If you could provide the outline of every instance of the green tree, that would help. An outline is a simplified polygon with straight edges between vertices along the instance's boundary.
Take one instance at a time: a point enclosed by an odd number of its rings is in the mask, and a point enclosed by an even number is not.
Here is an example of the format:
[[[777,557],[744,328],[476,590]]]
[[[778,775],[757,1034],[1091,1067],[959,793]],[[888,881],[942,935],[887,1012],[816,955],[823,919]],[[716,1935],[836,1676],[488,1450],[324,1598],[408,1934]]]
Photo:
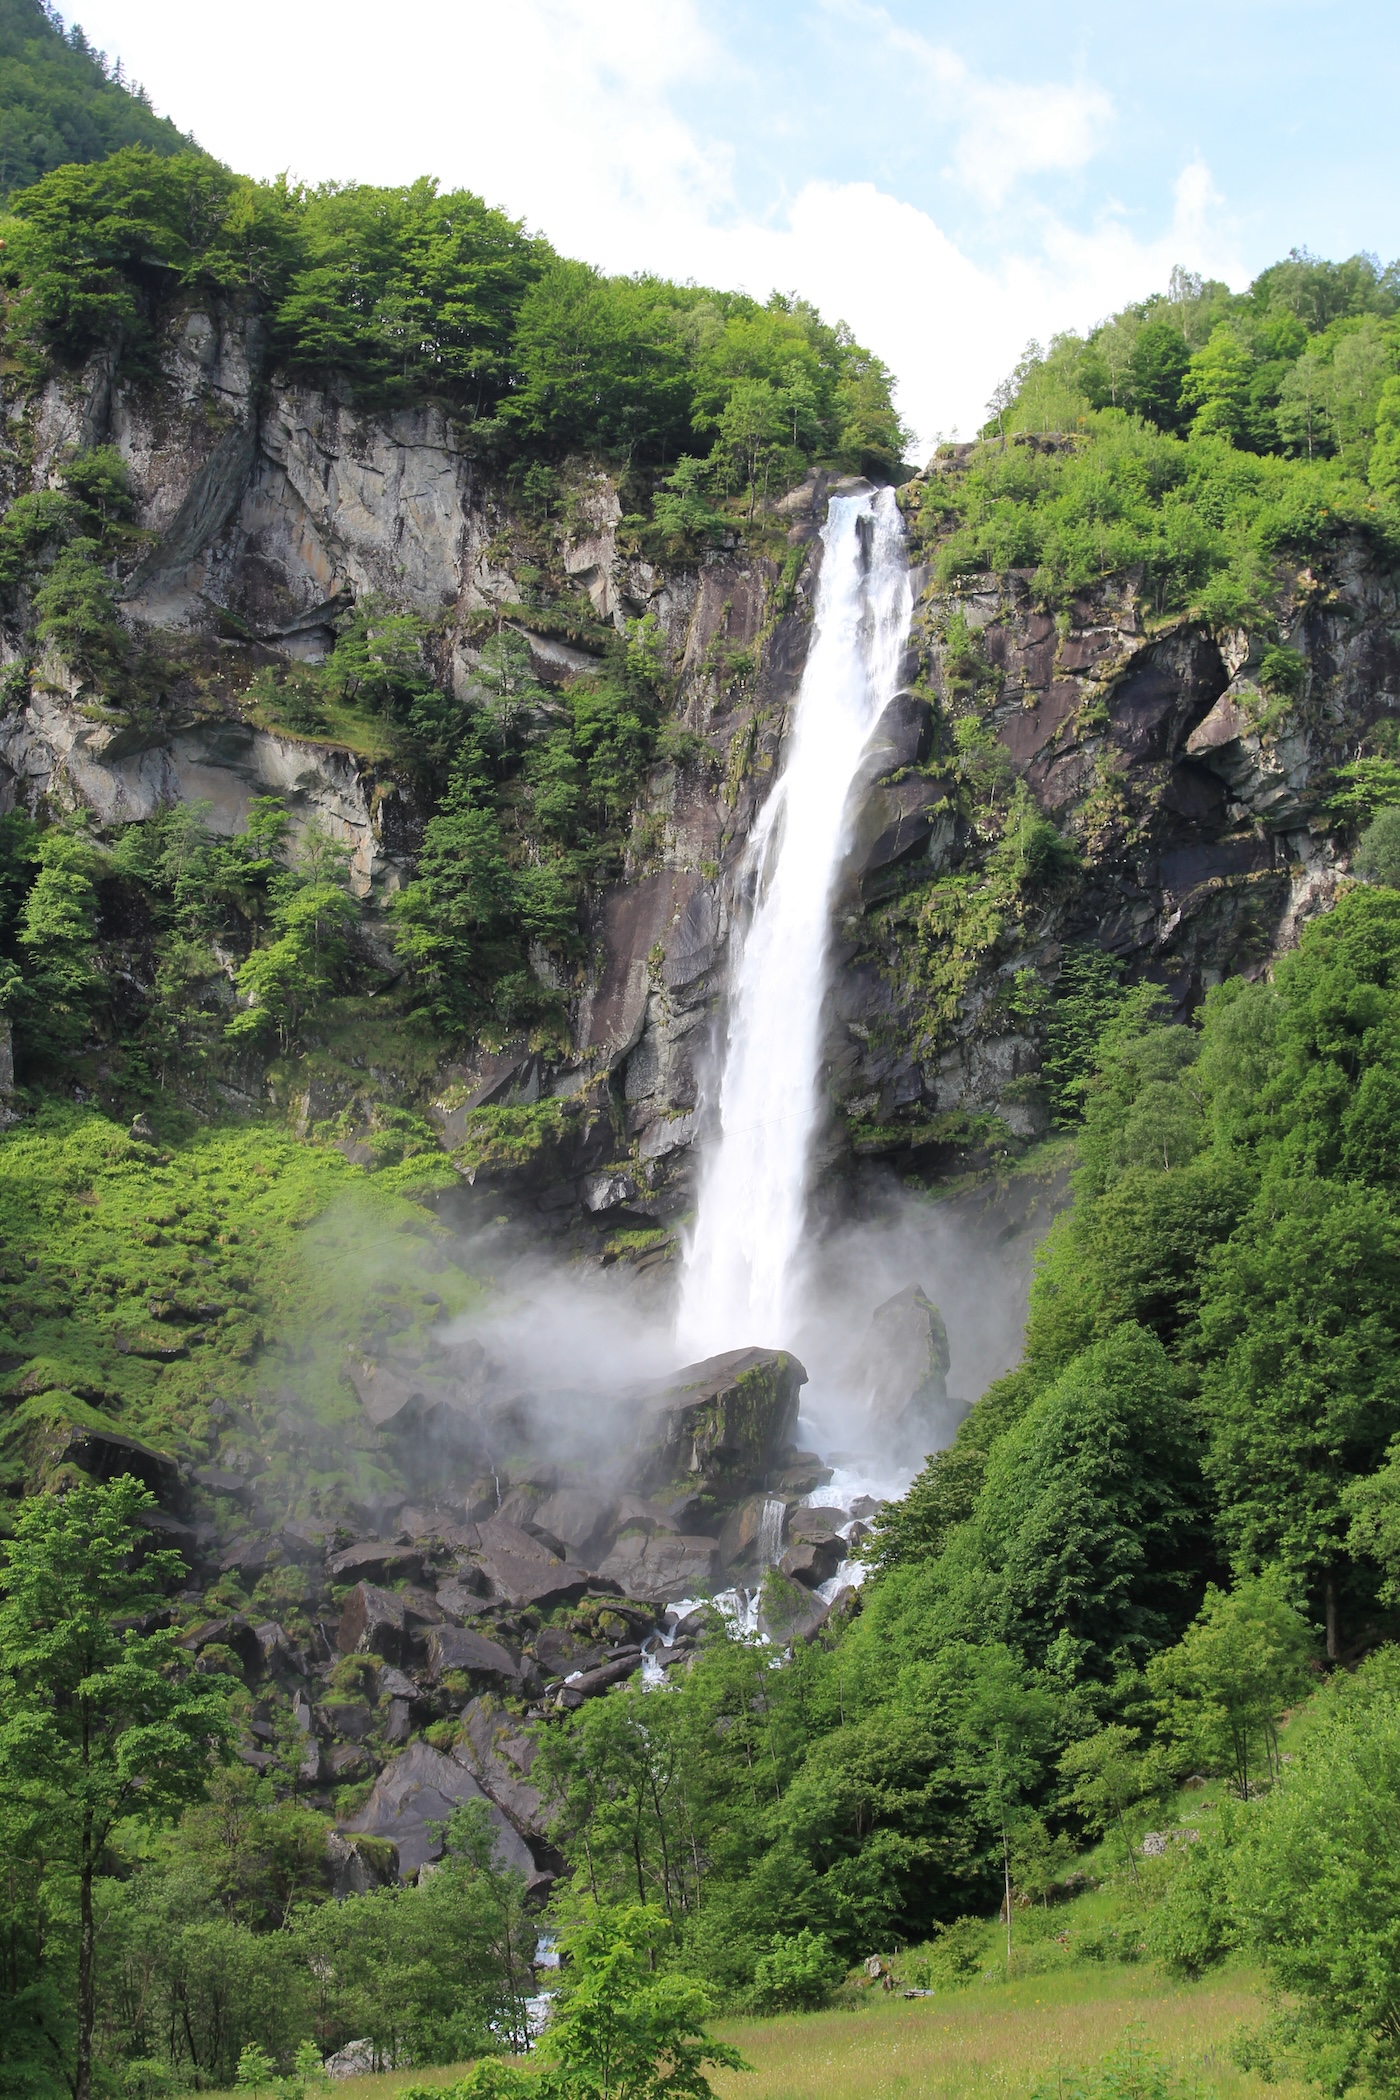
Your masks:
[[[566,2100],[706,2100],[712,2091],[704,2066],[711,2064],[738,2071],[749,2067],[736,2049],[707,2035],[704,2024],[713,2007],[704,1986],[676,1971],[654,1972],[654,1954],[669,1936],[664,1915],[640,1905],[594,1914],[566,1936],[570,1962],[558,2007],[540,2047]]]
[[[1329,2090],[1393,2090],[1400,2071],[1400,1862],[1393,1839],[1400,1808],[1400,1701],[1391,1649],[1380,1652],[1354,1685],[1326,1698],[1284,1779],[1259,1806],[1231,1878],[1234,1903],[1247,1940],[1262,1954],[1271,1982],[1293,2002],[1254,2051],[1268,2064],[1271,2041],[1300,2056],[1305,2073]]]
[[[1309,1664],[1314,1644],[1311,1632],[1289,1595],[1280,1571],[1269,1569],[1225,1592],[1210,1584],[1201,1613],[1179,1643],[1151,1658],[1146,1675],[1155,1700],[1161,1732],[1178,1747],[1184,1763],[1215,1770],[1227,1765],[1243,1800],[1249,1798],[1251,1774],[1262,1757],[1266,1775],[1275,1779],[1280,1771],[1275,1723],[1283,1709],[1311,1687]]]
[[[1223,325],[1215,329],[1205,347],[1192,356],[1182,383],[1181,400],[1184,407],[1193,408],[1192,435],[1218,436],[1236,444],[1248,434],[1250,399],[1250,362],[1246,351],[1231,328]]]
[[[1172,1634],[1185,1614],[1192,1561],[1204,1544],[1197,1439],[1178,1375],[1157,1338],[1128,1322],[1076,1357],[992,1449],[973,1521],[983,1560],[996,1577],[993,1622],[1000,1636],[1038,1662],[1054,1651],[1069,1669],[1110,1677],[1126,1658],[1140,1659]]]
[[[1393,804],[1379,810],[1361,834],[1353,864],[1356,872],[1366,880],[1395,889],[1400,889],[1400,804]]]
[[[201,1792],[213,1757],[230,1742],[226,1695],[215,1679],[184,1675],[173,1633],[139,1631],[142,1618],[160,1605],[162,1586],[184,1573],[178,1553],[147,1550],[142,1518],[155,1500],[138,1482],[126,1476],[103,1486],[82,1480],[61,1496],[36,1496],[21,1510],[0,1571],[0,1769],[12,1802],[23,1806],[42,1834],[45,1876],[72,1877],[78,1916],[71,2038],[64,2052],[74,2100],[91,2100],[96,1989],[95,1882],[111,1832],[121,1818],[138,1811],[150,1821],[169,1815]]]
[[[1135,1836],[1140,1804],[1155,1791],[1154,1774],[1142,1751],[1140,1732],[1121,1723],[1112,1723],[1092,1735],[1071,1745],[1060,1758],[1059,1771],[1068,1784],[1067,1797],[1092,1832],[1117,1835],[1132,1882],[1138,1883]]]

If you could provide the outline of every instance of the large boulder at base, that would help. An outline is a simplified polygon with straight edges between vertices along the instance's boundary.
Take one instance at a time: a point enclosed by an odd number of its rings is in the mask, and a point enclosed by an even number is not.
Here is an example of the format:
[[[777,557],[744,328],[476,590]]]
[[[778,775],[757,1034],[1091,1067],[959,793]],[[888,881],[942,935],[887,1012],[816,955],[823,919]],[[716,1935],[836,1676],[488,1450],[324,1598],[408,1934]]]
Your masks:
[[[435,1682],[446,1673],[460,1671],[485,1678],[505,1689],[518,1691],[521,1677],[519,1665],[503,1646],[478,1632],[453,1626],[430,1627],[425,1637],[430,1679]]]
[[[520,1528],[497,1515],[479,1526],[478,1560],[496,1598],[502,1599],[517,1608],[533,1605],[546,1609],[561,1603],[576,1601],[591,1586],[589,1571],[566,1563],[547,1547]]]
[[[799,1391],[808,1374],[797,1359],[785,1351],[746,1347],[679,1370],[663,1386],[643,1395],[631,1485],[641,1492],[703,1490],[720,1506],[730,1506],[767,1483],[791,1443],[797,1416]]]
[[[436,1600],[425,1591],[411,1586],[401,1591],[389,1591],[365,1581],[357,1583],[344,1601],[335,1641],[340,1653],[373,1653],[389,1664],[403,1665],[425,1626],[442,1622],[444,1615]]]
[[[381,1581],[398,1576],[422,1580],[424,1566],[422,1552],[387,1540],[371,1540],[357,1543],[331,1555],[327,1562],[327,1573],[333,1582],[366,1580]]]
[[[780,1556],[787,1502],[781,1495],[759,1493],[747,1497],[729,1514],[719,1537],[719,1553],[724,1566],[729,1569],[741,1569],[774,1564]]]
[[[913,1284],[883,1303],[873,1312],[866,1345],[865,1438],[868,1449],[902,1466],[920,1461],[929,1451],[947,1445],[964,1410],[962,1403],[949,1398],[946,1384],[950,1358],[946,1327],[936,1305],[919,1286]]]
[[[600,1575],[616,1582],[629,1597],[663,1600],[712,1592],[721,1578],[718,1542],[711,1536],[634,1531],[623,1532],[598,1570]]]
[[[70,1427],[56,1455],[57,1462],[72,1464],[98,1481],[104,1483],[126,1474],[136,1477],[165,1507],[179,1502],[182,1487],[178,1462],[171,1456],[156,1451],[137,1440],[88,1423]]]
[[[782,1573],[810,1589],[815,1589],[835,1575],[845,1556],[844,1542],[834,1537],[814,1540],[795,1540],[784,1553],[778,1565]]]
[[[516,1828],[542,1838],[547,1817],[542,1795],[529,1778],[540,1747],[534,1735],[521,1728],[493,1697],[485,1693],[471,1701],[461,1712],[462,1735],[452,1754],[455,1760],[467,1767]]]
[[[789,1645],[799,1640],[810,1640],[826,1621],[830,1608],[809,1589],[776,1568],[770,1568],[764,1578],[758,1613],[758,1630],[763,1638],[776,1644]]]
[[[593,1491],[577,1487],[564,1487],[553,1492],[534,1509],[532,1522],[536,1528],[562,1543],[570,1561],[592,1564],[591,1556],[608,1531],[611,1512],[609,1505]]]
[[[435,1827],[447,1823],[455,1807],[469,1800],[484,1800],[496,1831],[495,1857],[502,1866],[519,1870],[533,1886],[542,1879],[525,1841],[464,1765],[419,1740],[383,1768],[362,1811],[340,1827],[343,1835],[385,1838],[396,1846],[401,1879],[414,1879],[423,1865],[441,1858],[444,1847]]]

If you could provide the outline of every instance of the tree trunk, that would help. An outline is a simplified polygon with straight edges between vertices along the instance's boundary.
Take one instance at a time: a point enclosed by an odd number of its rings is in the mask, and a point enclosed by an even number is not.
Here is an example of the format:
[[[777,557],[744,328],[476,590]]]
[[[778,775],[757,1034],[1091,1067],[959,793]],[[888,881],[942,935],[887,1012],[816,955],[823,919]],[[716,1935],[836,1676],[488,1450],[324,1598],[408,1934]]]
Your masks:
[[[1327,1659],[1335,1664],[1339,1659],[1340,1651],[1337,1595],[1335,1578],[1329,1574],[1324,1583],[1324,1600]]]
[[[78,1957],[77,2024],[74,2100],[91,2100],[92,2038],[95,2021],[94,1932],[92,1889],[94,1865],[92,1854],[92,1815],[90,1807],[84,1812],[80,1869],[80,1927]]]

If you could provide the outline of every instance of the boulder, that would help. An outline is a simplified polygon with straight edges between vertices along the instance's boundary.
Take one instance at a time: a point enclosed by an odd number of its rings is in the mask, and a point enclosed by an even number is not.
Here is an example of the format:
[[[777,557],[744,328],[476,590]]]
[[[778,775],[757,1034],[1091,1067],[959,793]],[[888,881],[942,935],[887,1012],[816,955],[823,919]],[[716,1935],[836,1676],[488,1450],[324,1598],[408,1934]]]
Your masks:
[[[726,1521],[718,1542],[721,1560],[726,1568],[772,1565],[780,1557],[787,1504],[782,1496],[759,1493],[748,1497],[733,1510]]]
[[[397,1593],[383,1590],[367,1582],[360,1582],[352,1590],[343,1607],[336,1637],[336,1645],[341,1653],[374,1653],[389,1663],[402,1664],[406,1658],[408,1643],[408,1617],[403,1600]]]
[[[847,1520],[845,1510],[838,1506],[800,1505],[790,1511],[788,1521],[788,1537],[795,1541],[823,1542],[837,1537]]]
[[[533,1515],[534,1527],[562,1543],[568,1558],[579,1563],[591,1563],[591,1556],[606,1535],[611,1514],[608,1504],[593,1491],[577,1487],[566,1487],[555,1491],[539,1504]]]
[[[567,1564],[542,1543],[497,1515],[479,1526],[479,1561],[494,1596],[518,1608],[535,1604],[545,1609],[580,1598],[590,1586],[589,1572]]]
[[[318,1716],[326,1732],[354,1743],[362,1742],[371,1732],[375,1724],[374,1711],[366,1701],[355,1699],[327,1700],[319,1709]]]
[[[782,1573],[810,1589],[815,1589],[835,1574],[845,1556],[844,1542],[834,1535],[825,1539],[794,1542],[783,1555],[778,1565]]]
[[[375,1768],[369,1753],[356,1743],[343,1743],[334,1746],[324,1753],[324,1763],[328,1777],[335,1784],[343,1784],[368,1777]]]
[[[327,1563],[327,1572],[332,1582],[367,1580],[380,1581],[394,1577],[404,1577],[421,1581],[425,1571],[422,1551],[385,1540],[370,1540],[357,1543],[331,1555]]]
[[[164,1505],[178,1502],[182,1491],[178,1461],[132,1438],[88,1424],[71,1427],[55,1462],[72,1464],[102,1483],[127,1474],[134,1476]]]
[[[810,1640],[825,1622],[830,1608],[806,1587],[777,1569],[770,1569],[765,1577],[759,1603],[758,1630],[763,1638],[778,1645],[789,1645],[798,1640]]]
[[[575,1672],[594,1667],[605,1659],[606,1651],[603,1646],[581,1634],[560,1627],[544,1626],[536,1636],[533,1645],[537,1666],[545,1678],[563,1677]]]
[[[472,1568],[469,1579],[465,1574],[437,1586],[436,1599],[439,1608],[448,1618],[459,1620],[476,1614],[487,1608],[489,1600],[484,1593],[484,1581],[479,1569]]]
[[[352,1895],[365,1894],[391,1880],[398,1873],[392,1847],[353,1841],[332,1828],[326,1834],[326,1858],[331,1884],[331,1894],[338,1901]]]
[[[641,1667],[642,1655],[640,1648],[634,1648],[570,1679],[566,1689],[580,1699],[595,1696],[635,1673]]]
[[[731,1351],[678,1371],[663,1386],[640,1395],[640,1419],[630,1485],[644,1493],[706,1490],[719,1505],[731,1505],[766,1484],[791,1444],[805,1369],[786,1351],[748,1348]]]
[[[949,1398],[946,1381],[950,1358],[946,1328],[934,1302],[915,1284],[881,1304],[872,1316],[864,1354],[868,1368],[864,1396],[868,1448],[897,1465],[917,1464],[929,1451],[947,1445],[965,1408]]]
[[[179,1638],[178,1646],[197,1655],[207,1647],[222,1646],[233,1652],[246,1674],[255,1675],[261,1671],[263,1663],[263,1649],[257,1633],[251,1623],[240,1614],[201,1623],[190,1629]]]
[[[833,1476],[833,1468],[825,1463],[817,1454],[803,1451],[791,1451],[784,1454],[783,1463],[773,1485],[786,1494],[803,1495],[828,1484]]]
[[[617,1583],[629,1596],[660,1600],[711,1592],[721,1580],[719,1546],[713,1537],[693,1534],[624,1531],[600,1566],[599,1575]]]
[[[435,1681],[448,1671],[465,1671],[476,1677],[485,1677],[505,1689],[519,1691],[521,1675],[519,1665],[502,1645],[472,1630],[449,1626],[433,1626],[425,1636],[430,1678]]]
[[[384,1767],[363,1810],[340,1827],[344,1837],[367,1836],[389,1839],[397,1848],[400,1879],[415,1880],[420,1866],[441,1857],[444,1847],[437,1826],[447,1823],[455,1807],[473,1798],[484,1801],[496,1830],[495,1857],[503,1867],[518,1869],[532,1886],[539,1886],[543,1879],[523,1839],[465,1766],[419,1740]]]
[[[540,1747],[534,1736],[520,1727],[488,1693],[472,1700],[462,1711],[462,1734],[452,1756],[470,1770],[489,1797],[499,1806],[517,1829],[543,1836],[546,1814],[543,1798],[529,1778]]]

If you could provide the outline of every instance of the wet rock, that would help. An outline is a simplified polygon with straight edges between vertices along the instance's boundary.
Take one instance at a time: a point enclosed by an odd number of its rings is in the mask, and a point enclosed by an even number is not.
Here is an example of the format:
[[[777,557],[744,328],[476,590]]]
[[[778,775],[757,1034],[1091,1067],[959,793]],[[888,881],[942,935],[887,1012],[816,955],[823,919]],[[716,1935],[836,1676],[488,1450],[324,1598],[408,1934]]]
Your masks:
[[[828,1484],[833,1476],[833,1468],[814,1453],[798,1451],[785,1454],[784,1461],[774,1483],[777,1490],[786,1495],[803,1495]]]
[[[410,1701],[404,1698],[394,1698],[389,1701],[384,1727],[384,1740],[393,1746],[409,1741],[412,1731]]]
[[[865,1354],[869,1369],[864,1399],[868,1447],[897,1464],[916,1463],[931,1450],[947,1444],[964,1409],[961,1403],[949,1401],[946,1381],[950,1358],[946,1328],[936,1305],[919,1286],[908,1287],[878,1307],[871,1319]]]
[[[538,1605],[545,1608],[580,1598],[589,1587],[589,1573],[567,1564],[523,1530],[497,1516],[480,1526],[479,1560],[494,1595],[514,1606]]]
[[[810,1590],[775,1568],[770,1568],[765,1576],[759,1604],[758,1629],[763,1638],[777,1645],[790,1645],[799,1640],[809,1640],[824,1624],[829,1614],[829,1605],[814,1596]]]
[[[374,1764],[369,1754],[358,1743],[345,1743],[334,1746],[324,1753],[323,1763],[332,1783],[341,1784],[368,1777],[374,1771]]]
[[[437,1827],[447,1823],[455,1806],[474,1798],[485,1801],[496,1831],[495,1856],[503,1866],[518,1869],[534,1887],[543,1881],[528,1847],[508,1819],[464,1766],[419,1740],[384,1767],[362,1812],[341,1826],[343,1836],[364,1835],[390,1839],[397,1848],[400,1879],[413,1880],[423,1864],[440,1858],[444,1849]]]
[[[731,1351],[679,1371],[662,1387],[643,1396],[631,1485],[643,1492],[706,1488],[717,1500],[732,1504],[765,1483],[792,1442],[800,1389],[807,1375],[797,1359],[784,1351],[750,1348]]]
[[[763,1565],[776,1562],[780,1554],[787,1504],[783,1496],[759,1493],[748,1497],[730,1514],[721,1532],[718,1544],[720,1557],[725,1567],[731,1569],[753,1564]]]
[[[361,1845],[332,1828],[326,1835],[326,1857],[333,1899],[338,1901],[350,1896],[364,1895],[397,1877],[397,1863],[392,1847]]]
[[[533,1521],[536,1528],[560,1542],[568,1558],[582,1564],[591,1564],[590,1557],[600,1545],[608,1528],[611,1514],[608,1504],[597,1494],[585,1488],[567,1487],[556,1491],[544,1499],[535,1510]]]
[[[711,1591],[720,1580],[719,1544],[713,1537],[662,1532],[627,1531],[620,1536],[598,1570],[599,1575],[615,1582],[630,1596],[659,1599]]]
[[[425,1638],[430,1678],[435,1681],[448,1671],[462,1671],[491,1680],[506,1689],[518,1690],[521,1676],[519,1664],[500,1644],[472,1630],[445,1626],[429,1628]]]
[[[406,1660],[408,1645],[408,1616],[402,1599],[397,1593],[381,1589],[367,1582],[360,1582],[352,1590],[343,1607],[336,1635],[336,1646],[341,1653],[373,1653],[390,1663],[401,1664]]]
[[[779,1564],[781,1573],[814,1590],[833,1576],[845,1556],[844,1542],[834,1536],[824,1539],[796,1542],[785,1551]]]
[[[51,1463],[73,1465],[100,1482],[107,1482],[123,1474],[131,1474],[155,1495],[161,1506],[179,1503],[182,1490],[179,1463],[172,1457],[114,1431],[83,1425],[71,1427],[60,1427]]]
[[[637,1648],[597,1666],[570,1680],[565,1689],[583,1700],[595,1696],[632,1675],[641,1667],[642,1660],[641,1649]]]
[[[837,1537],[847,1520],[845,1510],[839,1506],[799,1505],[789,1511],[787,1528],[789,1537],[796,1541],[826,1541]]]
[[[486,1792],[520,1831],[543,1837],[547,1816],[542,1796],[529,1778],[540,1747],[532,1734],[522,1729],[488,1693],[471,1701],[462,1711],[462,1736],[453,1752],[454,1758],[468,1767]]]
[[[382,1581],[396,1577],[407,1577],[421,1582],[424,1571],[423,1552],[393,1541],[372,1540],[357,1543],[331,1555],[327,1563],[327,1572],[333,1582],[352,1580]]]

